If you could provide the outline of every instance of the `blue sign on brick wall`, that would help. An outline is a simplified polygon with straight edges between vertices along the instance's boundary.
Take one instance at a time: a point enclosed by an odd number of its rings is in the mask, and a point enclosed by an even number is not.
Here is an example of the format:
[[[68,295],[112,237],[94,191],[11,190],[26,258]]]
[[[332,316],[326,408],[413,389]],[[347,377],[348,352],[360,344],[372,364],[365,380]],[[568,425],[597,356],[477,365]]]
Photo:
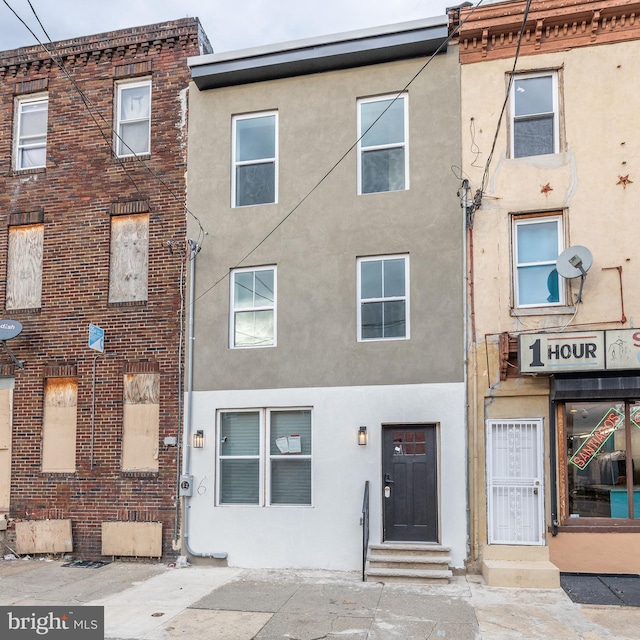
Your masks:
[[[89,336],[88,345],[90,348],[100,352],[104,352],[104,330],[97,325],[89,324]]]

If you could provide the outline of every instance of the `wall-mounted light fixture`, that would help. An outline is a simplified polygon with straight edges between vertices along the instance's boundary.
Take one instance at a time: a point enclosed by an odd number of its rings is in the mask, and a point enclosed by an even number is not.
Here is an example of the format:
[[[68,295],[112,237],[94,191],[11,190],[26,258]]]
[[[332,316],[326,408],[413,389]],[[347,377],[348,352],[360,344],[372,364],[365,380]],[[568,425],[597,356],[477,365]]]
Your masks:
[[[203,448],[204,446],[204,434],[203,430],[197,430],[193,436],[193,448]]]
[[[367,443],[368,438],[367,433],[367,427],[365,426],[360,426],[358,432],[358,444],[361,445],[366,445]]]

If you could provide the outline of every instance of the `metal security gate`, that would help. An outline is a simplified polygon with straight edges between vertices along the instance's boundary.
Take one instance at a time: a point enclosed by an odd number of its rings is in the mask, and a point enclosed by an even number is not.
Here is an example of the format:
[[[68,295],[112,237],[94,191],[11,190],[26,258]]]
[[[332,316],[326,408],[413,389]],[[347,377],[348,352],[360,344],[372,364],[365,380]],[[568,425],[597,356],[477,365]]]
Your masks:
[[[495,544],[544,545],[544,530],[542,419],[525,420],[487,420],[487,435],[486,460],[487,476],[488,542]]]

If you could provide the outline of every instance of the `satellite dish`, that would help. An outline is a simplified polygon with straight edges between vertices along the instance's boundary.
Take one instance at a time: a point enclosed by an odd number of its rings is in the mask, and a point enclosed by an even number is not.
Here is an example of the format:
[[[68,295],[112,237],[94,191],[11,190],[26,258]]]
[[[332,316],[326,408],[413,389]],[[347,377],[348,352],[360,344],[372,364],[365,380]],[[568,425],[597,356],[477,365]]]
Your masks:
[[[592,265],[593,259],[591,252],[587,247],[577,245],[566,249],[558,256],[556,263],[556,270],[558,274],[567,279],[572,279],[577,277],[581,277],[579,293],[577,295],[577,303],[582,302],[582,292],[587,272]]]
[[[580,276],[584,277],[591,266],[593,261],[592,255],[590,251],[587,247],[578,245],[565,249],[558,257],[556,263],[556,269],[558,274],[568,279],[572,279]]]

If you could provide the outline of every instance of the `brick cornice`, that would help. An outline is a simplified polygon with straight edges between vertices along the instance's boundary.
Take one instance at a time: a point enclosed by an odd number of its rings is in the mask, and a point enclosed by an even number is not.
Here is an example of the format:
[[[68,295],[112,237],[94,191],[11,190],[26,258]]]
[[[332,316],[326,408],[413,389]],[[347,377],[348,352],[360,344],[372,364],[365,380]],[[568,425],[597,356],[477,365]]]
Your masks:
[[[65,66],[75,65],[84,66],[91,62],[97,62],[103,59],[123,62],[136,56],[146,56],[149,52],[160,53],[163,48],[176,49],[174,48],[188,49],[188,55],[197,54],[199,41],[207,39],[197,18],[185,18],[179,20],[120,30],[55,42],[45,45],[47,50],[38,45],[0,52],[0,77],[26,75],[29,70],[47,70],[56,64],[52,59],[51,53],[55,53]]]
[[[550,53],[579,47],[640,39],[640,2],[633,0],[539,0],[531,3],[519,55],[531,55],[541,53]],[[526,0],[515,0],[480,7],[475,10],[469,8],[460,10],[461,27],[458,34],[460,60],[462,64],[514,57],[526,6]]]

